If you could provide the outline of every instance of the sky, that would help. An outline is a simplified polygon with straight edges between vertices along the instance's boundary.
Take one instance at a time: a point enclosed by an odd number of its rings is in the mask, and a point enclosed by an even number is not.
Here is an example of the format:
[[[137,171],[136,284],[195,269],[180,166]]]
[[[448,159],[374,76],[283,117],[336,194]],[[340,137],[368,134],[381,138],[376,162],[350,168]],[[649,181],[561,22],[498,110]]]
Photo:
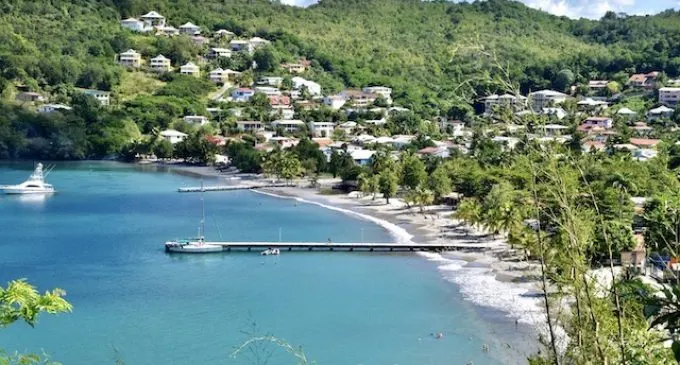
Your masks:
[[[567,16],[571,18],[582,18],[599,19],[608,11],[621,12],[633,15],[653,14],[667,9],[680,7],[680,1],[676,0],[519,0],[531,7],[540,9],[559,16]],[[318,0],[282,0],[281,2],[286,4],[298,6],[309,6]]]

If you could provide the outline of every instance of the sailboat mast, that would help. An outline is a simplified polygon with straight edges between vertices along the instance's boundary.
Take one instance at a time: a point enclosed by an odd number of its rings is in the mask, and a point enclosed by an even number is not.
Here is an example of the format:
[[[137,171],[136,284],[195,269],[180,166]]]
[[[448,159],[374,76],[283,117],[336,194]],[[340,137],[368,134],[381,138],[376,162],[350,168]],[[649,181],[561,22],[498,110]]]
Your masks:
[[[201,240],[205,239],[204,238],[205,226],[205,212],[204,195],[203,197],[204,191],[203,182],[201,182],[201,198],[202,214],[201,218],[200,235]]]

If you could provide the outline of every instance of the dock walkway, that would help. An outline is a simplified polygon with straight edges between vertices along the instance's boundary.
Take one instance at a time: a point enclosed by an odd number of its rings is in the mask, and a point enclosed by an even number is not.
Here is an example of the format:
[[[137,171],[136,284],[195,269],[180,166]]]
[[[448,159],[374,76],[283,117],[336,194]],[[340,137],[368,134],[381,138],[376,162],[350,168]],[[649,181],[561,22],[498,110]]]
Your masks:
[[[193,187],[179,188],[178,192],[184,193],[191,192],[206,192],[225,191],[244,190],[248,190],[262,188],[274,188],[287,187],[292,185],[281,183],[258,183],[244,184],[242,183],[237,185],[219,185],[215,186]]]
[[[353,252],[357,251],[364,252],[414,252],[421,251],[438,252],[443,251],[466,250],[478,251],[487,249],[487,245],[461,244],[410,244],[388,243],[368,243],[302,242],[206,242],[205,244],[218,245],[222,246],[224,251],[263,251],[269,248],[275,248],[281,251],[338,251]]]

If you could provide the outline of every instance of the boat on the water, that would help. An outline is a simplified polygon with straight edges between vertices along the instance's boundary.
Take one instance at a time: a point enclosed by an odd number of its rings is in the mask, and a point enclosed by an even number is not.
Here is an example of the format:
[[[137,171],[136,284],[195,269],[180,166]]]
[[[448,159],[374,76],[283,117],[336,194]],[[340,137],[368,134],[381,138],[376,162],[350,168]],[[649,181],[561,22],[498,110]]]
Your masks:
[[[195,254],[216,253],[224,251],[223,247],[221,245],[206,243],[204,235],[205,229],[205,209],[203,195],[203,186],[201,192],[202,216],[198,233],[198,237],[194,238],[178,240],[173,240],[165,242],[165,251],[169,253],[188,253]]]
[[[46,182],[46,177],[54,168],[54,166],[50,166],[44,171],[42,163],[38,163],[33,172],[28,179],[20,184],[14,185],[8,185],[0,186],[0,191],[6,194],[45,194],[54,193],[55,191],[54,187]]]
[[[268,249],[261,252],[261,255],[266,256],[272,255],[276,256],[280,255],[280,251],[281,250],[277,249],[268,248]]]

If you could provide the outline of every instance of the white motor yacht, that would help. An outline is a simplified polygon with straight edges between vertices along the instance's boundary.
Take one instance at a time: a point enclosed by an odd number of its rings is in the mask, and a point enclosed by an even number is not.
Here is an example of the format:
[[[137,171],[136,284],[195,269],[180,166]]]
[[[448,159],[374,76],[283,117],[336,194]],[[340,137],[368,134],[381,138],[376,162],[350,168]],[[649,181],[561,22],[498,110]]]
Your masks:
[[[45,177],[52,171],[53,167],[48,168],[46,172],[43,169],[43,165],[39,162],[35,168],[29,179],[18,185],[10,185],[0,186],[0,190],[6,194],[45,194],[54,193],[55,191],[54,187],[46,182]]]

